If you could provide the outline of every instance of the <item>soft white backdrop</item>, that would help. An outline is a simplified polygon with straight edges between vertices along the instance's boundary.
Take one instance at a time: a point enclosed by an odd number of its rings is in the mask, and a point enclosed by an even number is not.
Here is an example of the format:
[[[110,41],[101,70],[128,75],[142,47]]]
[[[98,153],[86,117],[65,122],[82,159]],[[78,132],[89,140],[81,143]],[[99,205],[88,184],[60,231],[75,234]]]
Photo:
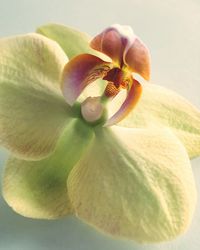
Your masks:
[[[158,0],[103,0],[99,1],[89,0],[10,0],[6,1],[0,0],[0,37],[30,32],[35,30],[36,27],[42,24],[50,22],[56,22],[72,26],[94,35],[106,27],[114,23],[126,24],[130,25],[138,36],[140,36],[150,49],[152,57],[152,82],[158,84],[171,88],[187,98],[193,103],[200,108],[200,0],[168,0],[164,1]],[[173,242],[159,245],[147,246],[143,246],[137,245],[131,242],[115,240],[109,238],[96,232],[88,226],[73,217],[55,221],[40,221],[24,218],[14,213],[5,203],[1,197],[0,204],[0,250],[85,250],[162,250],[200,250],[200,159],[196,159],[192,163],[199,194],[199,200],[192,226],[188,232]],[[2,149],[0,152],[0,167],[1,173],[8,153]]]

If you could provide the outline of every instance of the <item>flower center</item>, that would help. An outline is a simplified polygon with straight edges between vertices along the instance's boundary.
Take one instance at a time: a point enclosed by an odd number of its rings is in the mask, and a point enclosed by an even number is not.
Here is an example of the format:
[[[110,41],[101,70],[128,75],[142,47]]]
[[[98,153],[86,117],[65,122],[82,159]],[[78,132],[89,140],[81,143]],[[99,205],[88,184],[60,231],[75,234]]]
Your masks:
[[[87,122],[91,122],[92,123],[98,121],[103,115],[104,111],[104,107],[101,102],[101,98],[99,97],[88,97],[81,105],[81,113],[83,117]]]
[[[129,72],[127,72],[124,70],[115,67],[108,72],[106,76],[104,76],[103,80],[107,80],[108,82],[108,84],[105,90],[105,96],[110,97],[115,97],[119,92],[121,88],[128,89],[129,86],[131,82],[131,76]]]

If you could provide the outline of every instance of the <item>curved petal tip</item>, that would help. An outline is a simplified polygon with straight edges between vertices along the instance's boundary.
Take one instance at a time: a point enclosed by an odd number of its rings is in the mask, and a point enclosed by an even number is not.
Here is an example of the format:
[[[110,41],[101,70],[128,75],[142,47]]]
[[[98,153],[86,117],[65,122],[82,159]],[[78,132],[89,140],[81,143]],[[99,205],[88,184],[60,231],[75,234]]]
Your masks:
[[[110,69],[110,63],[104,61],[97,57],[93,55],[87,54],[81,54],[70,60],[65,66],[62,77],[62,84],[61,88],[64,96],[67,103],[72,106],[84,89],[87,85],[93,82],[99,78],[104,76]]]
[[[105,126],[110,126],[115,124],[119,122],[126,117],[135,106],[138,102],[141,96],[142,92],[142,86],[139,82],[134,79],[132,85],[128,91],[127,96],[124,102],[121,106],[119,110],[110,118],[108,120],[104,125]]]
[[[145,80],[149,80],[150,78],[150,54],[148,49],[144,43],[137,37],[136,37],[134,41],[131,45],[127,51],[124,55],[124,62],[133,72],[137,73],[142,76]]]

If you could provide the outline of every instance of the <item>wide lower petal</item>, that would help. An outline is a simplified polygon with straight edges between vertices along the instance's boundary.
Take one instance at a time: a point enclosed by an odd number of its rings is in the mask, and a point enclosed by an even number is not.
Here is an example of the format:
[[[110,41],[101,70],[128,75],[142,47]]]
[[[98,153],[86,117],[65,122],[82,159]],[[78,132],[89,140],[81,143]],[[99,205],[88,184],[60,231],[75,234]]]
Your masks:
[[[140,128],[143,127],[162,126],[166,126],[172,129],[173,131],[179,138],[185,146],[191,158],[196,157],[200,155],[200,111],[185,99],[176,93],[165,88],[157,85],[149,84],[151,85],[143,85],[143,93],[140,100],[134,110],[123,120],[117,125],[128,127],[136,127]]]
[[[10,157],[5,168],[3,184],[3,195],[8,204],[18,213],[24,216],[34,218],[52,219],[60,217],[72,212],[70,203],[68,197],[66,182],[67,177],[71,169],[85,151],[90,141],[93,134],[92,131],[83,124],[79,122],[73,122],[70,124],[70,128],[66,129],[61,139],[55,152],[49,157],[40,161],[27,161],[18,159],[14,157]]]
[[[30,34],[2,39],[0,41],[0,143],[6,147],[19,157],[34,159],[39,159],[45,157],[53,151],[60,134],[71,118],[70,108],[65,102],[60,89],[60,79],[63,68],[68,59],[60,47],[54,42],[49,39],[37,34]]]
[[[87,153],[77,164],[70,173],[68,180],[69,197],[76,214],[80,218],[98,229],[113,236],[123,238],[134,240],[140,242],[157,242],[169,240],[184,232],[190,223],[193,214],[196,201],[196,192],[193,177],[189,160],[185,149],[176,137],[168,130],[149,130],[112,127],[112,130],[101,129],[96,129],[96,136]]]

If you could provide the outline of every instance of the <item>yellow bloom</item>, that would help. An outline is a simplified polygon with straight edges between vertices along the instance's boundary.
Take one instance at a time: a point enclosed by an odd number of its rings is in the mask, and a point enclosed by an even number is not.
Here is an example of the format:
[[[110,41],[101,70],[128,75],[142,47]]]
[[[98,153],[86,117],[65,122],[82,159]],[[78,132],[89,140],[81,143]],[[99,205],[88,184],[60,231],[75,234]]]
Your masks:
[[[184,232],[190,224],[196,204],[196,190],[189,159],[200,155],[200,113],[197,109],[178,94],[153,84],[141,84],[134,78],[136,73],[141,75],[144,79],[149,80],[149,53],[145,45],[133,33],[129,27],[112,26],[95,37],[89,44],[89,38],[85,34],[60,25],[52,24],[40,27],[36,33],[1,39],[0,44],[0,142],[13,153],[6,165],[3,184],[3,195],[8,204],[18,213],[31,218],[55,219],[71,213],[103,232],[113,236],[143,242],[157,242],[169,240]],[[113,102],[123,88],[128,92],[125,100],[114,115],[107,119],[108,103]],[[86,86],[98,79],[93,85],[96,93],[88,96]],[[77,98],[82,95],[83,102]],[[110,59],[104,60],[106,54]]]

